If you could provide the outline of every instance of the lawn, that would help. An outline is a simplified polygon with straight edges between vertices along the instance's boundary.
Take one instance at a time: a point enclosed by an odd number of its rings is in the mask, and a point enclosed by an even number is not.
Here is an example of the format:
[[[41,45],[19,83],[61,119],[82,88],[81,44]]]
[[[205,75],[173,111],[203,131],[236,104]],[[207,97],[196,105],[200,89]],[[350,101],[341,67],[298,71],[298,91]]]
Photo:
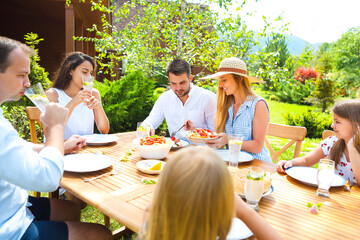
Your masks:
[[[273,123],[286,124],[282,114],[291,113],[297,113],[309,109],[315,109],[314,107],[294,104],[285,103],[276,101],[272,101],[268,99],[266,93],[262,92],[259,88],[255,88],[256,93],[265,98],[269,106],[270,112],[270,121]],[[81,220],[85,222],[92,222],[97,223],[104,224],[103,214],[96,209],[88,205],[87,207],[82,210]],[[315,139],[305,138],[301,148],[301,156],[302,156],[309,152],[318,145],[321,139]],[[275,151],[279,150],[286,145],[289,140],[285,139],[280,139],[272,137],[268,137],[271,144]],[[295,146],[293,145],[281,155],[280,155],[279,159],[286,160],[290,160],[293,158],[293,154]],[[111,223],[110,230],[115,230],[121,226],[119,223],[111,219],[110,222]],[[136,239],[136,234],[128,236],[121,239]]]

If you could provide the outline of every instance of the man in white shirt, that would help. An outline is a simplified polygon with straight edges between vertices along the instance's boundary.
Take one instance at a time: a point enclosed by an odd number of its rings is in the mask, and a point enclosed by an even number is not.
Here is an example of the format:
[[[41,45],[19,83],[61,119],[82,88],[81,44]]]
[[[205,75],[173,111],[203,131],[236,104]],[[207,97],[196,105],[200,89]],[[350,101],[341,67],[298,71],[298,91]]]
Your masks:
[[[148,117],[144,121],[144,126],[148,122],[152,129],[151,134],[155,133],[153,129],[158,128],[165,118],[170,135],[178,130],[186,123],[185,129],[187,129],[187,125],[193,123],[196,128],[201,128],[214,130],[214,119],[216,111],[216,95],[210,91],[191,84],[193,77],[190,73],[190,65],[187,61],[179,59],[175,59],[168,65],[166,69],[171,89],[163,93],[158,99]],[[176,139],[181,137],[181,130],[175,135]]]
[[[80,208],[74,203],[66,200],[28,197],[28,190],[43,192],[53,191],[57,189],[63,173],[63,153],[82,147],[84,143],[82,138],[73,137],[64,143],[64,128],[68,114],[68,110],[55,103],[50,103],[41,117],[45,130],[47,140],[45,145],[32,144],[23,140],[9,122],[4,118],[2,108],[0,108],[0,239],[111,239],[111,234],[108,229],[100,225],[80,222]],[[4,101],[19,100],[24,93],[26,87],[31,86],[28,77],[30,71],[30,60],[29,55],[33,54],[33,50],[25,45],[11,39],[0,37],[0,106]]]

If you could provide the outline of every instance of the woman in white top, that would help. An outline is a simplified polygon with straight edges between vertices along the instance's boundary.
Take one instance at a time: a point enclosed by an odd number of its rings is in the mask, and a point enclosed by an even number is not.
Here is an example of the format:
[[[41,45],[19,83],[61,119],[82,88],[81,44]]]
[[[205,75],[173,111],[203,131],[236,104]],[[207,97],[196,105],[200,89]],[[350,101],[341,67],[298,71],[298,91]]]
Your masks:
[[[303,157],[296,158],[290,161],[279,161],[277,164],[277,170],[284,173],[286,168],[294,166],[310,166],[314,165],[326,156],[335,161],[336,168],[335,173],[347,180],[354,182],[360,182],[360,100],[347,100],[338,103],[332,108],[333,119],[332,128],[334,129],[335,135],[323,140],[319,146]]]
[[[95,61],[89,56],[80,52],[73,52],[68,55],[63,62],[55,78],[53,87],[47,90],[46,94],[50,102],[57,102],[69,109],[69,117],[65,129],[64,138],[67,139],[74,134],[92,134],[94,131],[94,120],[100,133],[107,134],[109,131],[109,122],[101,103],[101,98],[98,90],[93,88],[91,92],[83,89],[82,76],[90,76],[93,74],[95,67]]]

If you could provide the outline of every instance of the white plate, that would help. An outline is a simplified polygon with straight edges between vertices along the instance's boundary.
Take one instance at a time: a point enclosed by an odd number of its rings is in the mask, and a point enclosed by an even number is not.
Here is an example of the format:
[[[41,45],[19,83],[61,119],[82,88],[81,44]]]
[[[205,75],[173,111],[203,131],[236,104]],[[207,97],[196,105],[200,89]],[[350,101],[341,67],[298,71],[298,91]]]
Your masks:
[[[314,186],[318,186],[317,181],[317,170],[316,168],[306,167],[297,166],[286,169],[286,173],[291,177],[295,179],[308,185]],[[337,175],[334,172],[334,176],[333,181],[331,186],[334,187],[342,186],[344,185],[346,181],[341,176]]]
[[[246,152],[242,151],[240,152],[239,163],[244,162],[248,162],[253,160],[255,158],[250,154]],[[228,162],[229,160],[229,150],[227,149],[223,149],[225,150],[218,149],[216,151],[224,161]]]
[[[269,195],[274,191],[274,187],[271,185],[269,189],[264,193],[263,193],[262,197],[268,196]],[[244,195],[237,193],[238,195],[245,199],[245,195]]]
[[[232,225],[230,230],[228,234],[226,239],[228,240],[232,240],[245,239],[251,237],[253,234],[250,230],[241,220],[237,218],[233,218]]]
[[[104,169],[112,165],[114,160],[110,157],[105,155],[99,154],[88,153],[84,153],[82,154],[75,154],[65,155],[64,158],[64,169],[65,171],[76,172],[90,172],[99,170]]]
[[[188,146],[190,143],[184,140],[182,140],[180,139],[181,146],[174,146],[174,144],[171,148],[171,150],[177,150],[184,147]]]
[[[166,163],[162,161],[158,160],[143,160],[136,163],[137,168],[142,172],[149,174],[159,174],[165,165]],[[151,170],[148,169],[150,168],[161,161],[161,170],[157,171]]]
[[[99,146],[100,145],[105,145],[115,141],[117,141],[118,137],[114,135],[102,134],[94,134],[90,135],[83,135],[81,136],[86,138],[86,144],[89,145]]]

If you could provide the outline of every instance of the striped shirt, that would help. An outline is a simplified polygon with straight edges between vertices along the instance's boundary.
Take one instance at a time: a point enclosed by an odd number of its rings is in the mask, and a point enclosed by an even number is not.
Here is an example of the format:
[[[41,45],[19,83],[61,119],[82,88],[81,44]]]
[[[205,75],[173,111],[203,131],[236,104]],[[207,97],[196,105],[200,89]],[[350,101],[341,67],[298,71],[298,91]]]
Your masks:
[[[234,110],[234,103],[228,110],[229,117],[226,123],[225,128],[225,132],[228,134],[233,134],[240,135],[244,137],[244,141],[248,141],[253,140],[253,129],[252,125],[255,112],[255,107],[258,101],[265,101],[267,108],[268,106],[264,99],[260,97],[256,97],[248,96],[244,103],[240,106],[238,110],[234,119],[233,120]],[[250,153],[254,158],[266,161],[271,162],[270,154],[264,143],[261,153]]]

